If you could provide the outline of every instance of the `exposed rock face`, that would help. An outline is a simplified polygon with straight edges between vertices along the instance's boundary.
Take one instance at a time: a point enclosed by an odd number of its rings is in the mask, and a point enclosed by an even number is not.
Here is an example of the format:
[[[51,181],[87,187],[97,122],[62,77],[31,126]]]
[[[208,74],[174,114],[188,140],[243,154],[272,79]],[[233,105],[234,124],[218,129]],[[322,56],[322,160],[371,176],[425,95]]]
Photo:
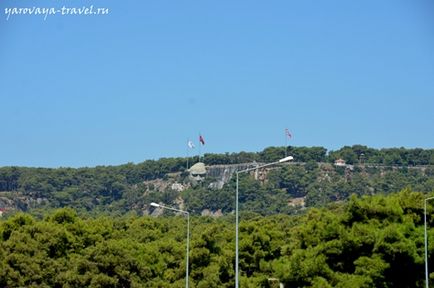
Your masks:
[[[13,195],[9,192],[2,192],[2,195],[0,195],[0,208],[1,208],[5,211],[12,211],[17,210],[26,211],[31,207],[37,207],[39,204],[48,203],[48,200],[45,198],[34,198],[27,196],[22,195],[22,194],[17,192],[13,192],[12,191]],[[10,195],[4,196],[3,197],[4,194],[5,193]]]
[[[8,198],[4,197],[0,197],[0,208],[12,207],[16,206],[14,204],[14,201]]]
[[[228,183],[231,178],[233,174],[239,171],[254,167],[258,165],[257,163],[246,163],[242,164],[222,165],[218,165],[210,166],[206,167],[207,171],[207,176],[211,177],[217,180],[209,185],[209,188],[217,189],[221,189],[224,185],[224,184]]]
[[[185,186],[179,183],[174,183],[171,185],[171,189],[178,192],[183,192],[181,191],[185,190]]]
[[[305,197],[299,197],[297,198],[293,198],[288,201],[288,206],[295,207],[305,207]]]
[[[16,209],[14,201],[5,197],[0,197],[0,219],[4,213],[9,210],[14,210]]]
[[[220,181],[222,180],[217,180],[217,181],[210,183],[208,186],[209,189],[218,189],[216,190],[222,189],[225,183],[226,182]]]
[[[176,198],[175,202],[178,206],[180,210],[186,210],[185,207],[184,199],[183,198],[179,196],[179,197]]]
[[[153,208],[150,213],[148,211],[148,215],[154,216],[157,217],[155,216],[159,216],[163,215],[164,211],[164,209],[160,208]]]
[[[224,214],[222,212],[221,209],[216,210],[218,211],[214,211],[214,212],[208,209],[204,209],[201,213],[202,216],[220,217]]]

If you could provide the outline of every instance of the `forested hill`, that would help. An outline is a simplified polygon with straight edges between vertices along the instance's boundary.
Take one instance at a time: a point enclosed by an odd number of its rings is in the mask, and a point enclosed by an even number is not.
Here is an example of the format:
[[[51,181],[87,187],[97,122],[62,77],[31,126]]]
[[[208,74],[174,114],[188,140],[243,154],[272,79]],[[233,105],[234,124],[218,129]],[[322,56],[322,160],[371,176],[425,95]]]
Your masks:
[[[422,192],[434,191],[434,149],[407,149],[403,148],[375,149],[357,145],[334,151],[329,151],[322,147],[270,147],[260,152],[247,152],[219,154],[205,154],[202,160],[208,169],[216,165],[230,165],[244,163],[266,163],[275,161],[289,155],[294,156],[295,162],[277,169],[265,170],[262,176],[256,179],[251,175],[241,175],[240,184],[240,207],[259,214],[290,213],[306,207],[320,206],[332,201],[346,200],[351,194],[359,195],[395,192],[407,187]],[[149,202],[160,202],[170,205],[180,206],[194,213],[230,213],[234,208],[234,176],[220,188],[214,184],[221,180],[209,175],[200,183],[192,183],[188,176],[186,158],[164,158],[157,160],[148,160],[138,164],[128,164],[117,166],[100,166],[93,168],[60,168],[56,169],[16,167],[0,167],[0,208],[2,213],[19,210],[37,212],[43,210],[62,207],[73,207],[79,212],[95,214],[103,213],[118,214],[134,211],[140,214],[149,213]],[[340,166],[333,165],[337,159],[344,159],[345,165]],[[198,161],[197,157],[189,159],[190,165]]]

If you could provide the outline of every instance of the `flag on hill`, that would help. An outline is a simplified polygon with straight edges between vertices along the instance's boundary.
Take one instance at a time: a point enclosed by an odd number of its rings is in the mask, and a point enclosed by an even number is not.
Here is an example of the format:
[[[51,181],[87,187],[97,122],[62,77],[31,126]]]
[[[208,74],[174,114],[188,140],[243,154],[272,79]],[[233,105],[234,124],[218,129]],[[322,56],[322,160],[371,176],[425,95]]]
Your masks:
[[[292,138],[292,134],[289,132],[288,128],[285,128],[285,133],[286,137],[290,138],[291,139]]]

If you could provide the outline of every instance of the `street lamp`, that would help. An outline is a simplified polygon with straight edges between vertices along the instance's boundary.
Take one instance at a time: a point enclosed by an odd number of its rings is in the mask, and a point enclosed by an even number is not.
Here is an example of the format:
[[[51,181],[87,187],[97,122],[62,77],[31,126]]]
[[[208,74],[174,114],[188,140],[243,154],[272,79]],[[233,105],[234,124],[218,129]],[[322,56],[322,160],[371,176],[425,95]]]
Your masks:
[[[434,199],[434,197],[429,197],[424,200],[424,230],[425,248],[425,278],[426,288],[430,287],[429,286],[428,267],[428,262],[427,245],[428,241],[427,236],[427,221],[426,217],[427,203],[428,200]]]
[[[293,156],[288,156],[275,162],[274,162],[239,171],[236,172],[236,248],[235,279],[235,288],[239,288],[239,214],[238,210],[239,204],[239,174],[266,167],[286,162],[293,160]]]
[[[186,286],[184,287],[188,288],[189,286],[189,239],[190,235],[189,230],[190,223],[189,218],[189,212],[182,210],[177,209],[152,202],[152,203],[149,204],[154,207],[166,209],[182,213],[186,215],[187,215],[187,231],[186,258]]]

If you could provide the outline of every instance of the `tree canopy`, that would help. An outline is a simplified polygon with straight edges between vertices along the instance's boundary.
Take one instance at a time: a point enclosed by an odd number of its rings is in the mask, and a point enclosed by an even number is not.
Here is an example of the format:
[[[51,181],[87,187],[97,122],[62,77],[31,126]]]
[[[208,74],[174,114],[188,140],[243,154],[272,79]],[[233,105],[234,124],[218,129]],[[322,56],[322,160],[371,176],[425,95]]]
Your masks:
[[[242,210],[240,228],[240,257],[241,287],[274,287],[270,279],[275,278],[289,287],[424,287],[423,201],[426,194],[405,189],[400,192],[387,195],[361,196],[352,195],[347,202],[330,204],[325,208],[312,208],[299,215],[276,214],[264,217]],[[161,217],[139,216],[131,214],[120,217],[110,216],[80,217],[74,209],[64,208],[49,213],[40,219],[25,213],[18,213],[0,221],[0,287],[185,287],[186,231],[186,217],[167,213]],[[222,218],[196,217],[191,218],[190,261],[190,287],[234,287],[234,218],[230,215]],[[429,228],[429,265],[434,268],[434,229]],[[434,208],[430,205],[428,209],[428,226],[434,227]],[[429,278],[434,282],[434,272]]]

